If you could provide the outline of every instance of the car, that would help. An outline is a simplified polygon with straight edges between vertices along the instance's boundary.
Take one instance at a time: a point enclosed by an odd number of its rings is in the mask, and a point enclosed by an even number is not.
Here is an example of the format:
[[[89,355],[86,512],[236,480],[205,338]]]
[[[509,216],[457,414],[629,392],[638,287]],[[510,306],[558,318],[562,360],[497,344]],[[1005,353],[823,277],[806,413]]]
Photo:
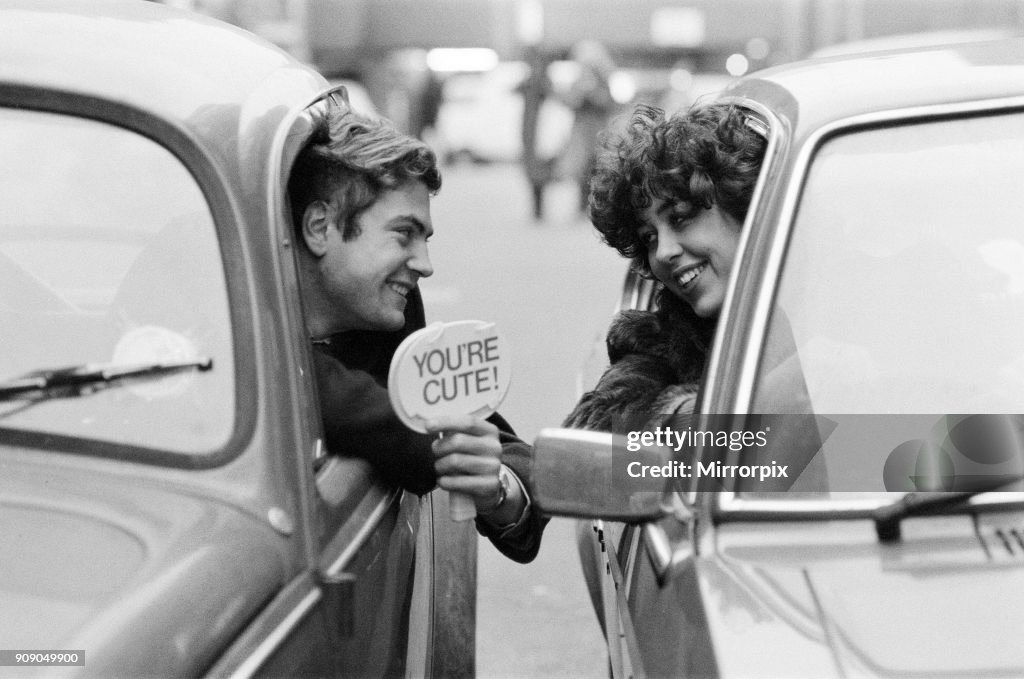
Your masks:
[[[742,77],[717,96],[746,110],[748,124],[767,136],[767,149],[693,415],[623,425],[611,433],[548,428],[536,439],[535,502],[549,515],[580,518],[583,568],[606,638],[613,677],[1024,677],[1024,651],[1016,636],[1024,624],[1024,497],[1021,491],[1024,414],[1024,191],[1024,41],[1011,39],[791,63]],[[620,308],[650,308],[654,283],[628,274]],[[774,356],[789,356],[790,377],[801,376],[807,387],[776,377]],[[736,435],[765,435],[771,457],[763,457],[754,439],[730,445]],[[797,493],[804,475],[823,461],[827,474]],[[776,479],[753,479],[755,460]],[[634,479],[642,467],[657,477]]]
[[[286,192],[289,167],[309,131],[308,108],[342,104],[344,94],[307,66],[241,29],[199,15],[137,0],[2,0],[0,9],[0,480],[0,662],[46,666],[47,675],[90,677],[279,676],[450,676],[472,666],[476,535],[470,525],[448,522],[444,498],[420,497],[380,483],[366,462],[329,455],[325,448],[299,289]]]

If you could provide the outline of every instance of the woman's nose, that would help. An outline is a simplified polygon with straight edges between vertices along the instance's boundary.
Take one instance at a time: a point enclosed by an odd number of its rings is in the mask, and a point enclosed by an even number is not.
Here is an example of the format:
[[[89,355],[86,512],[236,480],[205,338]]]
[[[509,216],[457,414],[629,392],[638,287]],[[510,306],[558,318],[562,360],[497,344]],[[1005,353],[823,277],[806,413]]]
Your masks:
[[[666,234],[660,234],[655,254],[655,259],[662,263],[668,264],[677,258],[682,254],[683,250],[677,239],[671,237]]]

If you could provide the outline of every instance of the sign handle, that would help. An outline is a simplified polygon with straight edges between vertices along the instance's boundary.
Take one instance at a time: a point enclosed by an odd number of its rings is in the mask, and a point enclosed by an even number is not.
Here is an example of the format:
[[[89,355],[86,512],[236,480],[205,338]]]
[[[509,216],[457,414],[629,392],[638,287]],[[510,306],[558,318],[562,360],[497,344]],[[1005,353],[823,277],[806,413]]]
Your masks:
[[[450,518],[454,521],[459,522],[469,520],[475,518],[476,514],[475,503],[470,495],[465,493],[452,491],[449,496],[449,500]]]

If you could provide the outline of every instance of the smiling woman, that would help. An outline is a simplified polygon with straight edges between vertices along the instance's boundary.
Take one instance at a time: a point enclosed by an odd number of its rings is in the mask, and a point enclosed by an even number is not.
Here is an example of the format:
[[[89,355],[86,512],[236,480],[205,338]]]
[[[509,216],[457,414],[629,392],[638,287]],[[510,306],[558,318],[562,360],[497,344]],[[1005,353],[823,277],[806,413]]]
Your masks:
[[[615,320],[607,337],[611,366],[593,390],[585,394],[565,424],[610,429],[612,416],[692,410],[693,399],[724,299],[741,233],[767,144],[761,126],[751,124],[751,114],[729,103],[693,107],[670,118],[654,106],[638,105],[626,128],[609,136],[591,182],[591,219],[606,243],[631,260],[635,271],[660,283],[655,311],[626,311]]]

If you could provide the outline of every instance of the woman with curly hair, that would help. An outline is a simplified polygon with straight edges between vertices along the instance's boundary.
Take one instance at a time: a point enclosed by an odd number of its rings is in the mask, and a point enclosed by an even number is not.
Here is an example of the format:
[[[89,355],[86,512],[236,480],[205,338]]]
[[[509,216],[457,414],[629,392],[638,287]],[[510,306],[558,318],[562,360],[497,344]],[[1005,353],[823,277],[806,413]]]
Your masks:
[[[586,394],[567,419],[566,426],[610,430],[613,416],[647,415],[691,410],[727,287],[743,225],[768,142],[746,112],[730,103],[698,105],[669,118],[657,107],[638,104],[624,129],[608,134],[591,178],[589,202],[591,220],[606,243],[631,260],[635,271],[660,282],[655,311],[625,311],[615,319],[606,338],[611,365],[594,389]]]

